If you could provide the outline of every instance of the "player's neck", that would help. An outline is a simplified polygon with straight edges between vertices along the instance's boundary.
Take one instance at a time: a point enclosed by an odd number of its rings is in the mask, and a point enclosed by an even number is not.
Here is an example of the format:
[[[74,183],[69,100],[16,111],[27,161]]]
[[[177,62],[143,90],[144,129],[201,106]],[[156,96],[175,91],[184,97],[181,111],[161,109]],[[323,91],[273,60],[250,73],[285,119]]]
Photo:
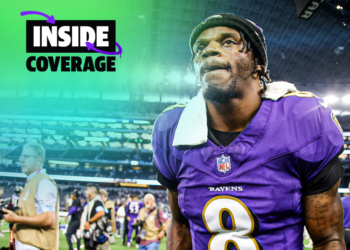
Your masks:
[[[208,119],[208,124],[213,128],[220,131],[229,132],[237,132],[242,131],[247,124],[255,115],[259,109],[262,101],[260,91],[259,85],[252,84],[244,90],[242,97],[238,98],[233,98],[226,104],[210,102],[206,100]]]

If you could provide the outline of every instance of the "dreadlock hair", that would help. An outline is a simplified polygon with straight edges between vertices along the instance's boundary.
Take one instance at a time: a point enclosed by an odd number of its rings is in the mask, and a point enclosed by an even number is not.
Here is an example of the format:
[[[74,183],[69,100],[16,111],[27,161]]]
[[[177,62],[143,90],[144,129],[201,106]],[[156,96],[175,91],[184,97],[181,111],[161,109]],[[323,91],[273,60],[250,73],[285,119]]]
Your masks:
[[[243,53],[245,49],[247,43],[246,42],[244,38],[244,34],[240,31],[241,38],[243,42],[243,46],[241,50],[238,51],[242,53]]]

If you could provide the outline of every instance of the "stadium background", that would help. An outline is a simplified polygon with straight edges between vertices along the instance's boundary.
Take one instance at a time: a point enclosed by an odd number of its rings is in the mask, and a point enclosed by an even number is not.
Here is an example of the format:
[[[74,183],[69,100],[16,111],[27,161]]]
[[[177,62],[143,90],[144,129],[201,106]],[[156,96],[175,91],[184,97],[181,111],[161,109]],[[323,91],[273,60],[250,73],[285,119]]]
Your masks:
[[[152,164],[151,134],[154,122],[160,112],[167,107],[176,103],[189,101],[198,91],[193,71],[186,70],[191,55],[188,45],[189,36],[194,26],[211,14],[223,12],[232,12],[255,22],[264,29],[268,50],[269,68],[273,80],[282,80],[294,83],[299,90],[312,92],[321,97],[332,107],[344,131],[344,153],[340,157],[346,170],[339,192],[345,192],[350,180],[350,75],[348,60],[350,55],[350,0],[327,0],[309,21],[299,19],[296,13],[294,0],[233,0],[229,1],[207,0],[203,1],[187,0],[99,1],[71,1],[63,0],[56,2],[39,1],[31,2],[23,1],[3,3],[0,9],[0,56],[0,184],[5,190],[4,197],[10,197],[15,186],[24,184],[25,176],[21,172],[18,158],[21,152],[21,146],[29,141],[37,141],[46,148],[45,168],[60,187],[60,207],[64,210],[66,197],[75,187],[83,190],[86,182],[95,181],[108,190],[112,199],[136,192],[140,195],[150,191],[156,194],[160,202],[166,206],[165,190],[156,180],[156,171]],[[123,48],[122,58],[116,58],[116,72],[29,72],[24,65],[27,57],[41,54],[25,53],[25,20],[42,20],[39,16],[20,16],[20,11],[34,10],[55,16],[55,20],[116,20],[116,40]],[[96,54],[69,54],[73,56],[100,56]],[[65,249],[65,238],[61,237],[61,249]],[[46,54],[43,56],[57,56],[57,54]],[[0,245],[6,244],[2,237]]]

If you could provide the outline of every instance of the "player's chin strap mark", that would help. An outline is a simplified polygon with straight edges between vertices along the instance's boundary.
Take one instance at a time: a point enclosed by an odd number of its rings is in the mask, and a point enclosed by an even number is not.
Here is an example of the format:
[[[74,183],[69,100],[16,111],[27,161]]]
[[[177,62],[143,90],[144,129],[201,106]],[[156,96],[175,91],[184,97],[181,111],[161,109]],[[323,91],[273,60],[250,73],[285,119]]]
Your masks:
[[[247,44],[244,38],[244,36],[243,32],[240,31],[241,38],[243,43],[243,46],[241,50],[238,51],[242,53],[243,53],[245,48]]]

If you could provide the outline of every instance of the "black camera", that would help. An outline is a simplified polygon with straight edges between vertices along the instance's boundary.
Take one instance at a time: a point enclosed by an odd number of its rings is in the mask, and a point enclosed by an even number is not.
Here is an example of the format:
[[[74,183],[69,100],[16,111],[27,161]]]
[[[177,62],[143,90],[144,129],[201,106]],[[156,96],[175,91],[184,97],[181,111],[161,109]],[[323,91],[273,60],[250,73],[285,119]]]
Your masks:
[[[10,208],[12,199],[10,198],[6,198],[4,199],[0,199],[0,220],[3,219],[4,212],[1,210],[4,208],[12,210]]]
[[[5,208],[14,212],[15,212],[20,208],[18,207],[14,207],[12,204],[12,199],[10,198],[6,198],[4,199],[0,199],[0,220],[3,219],[4,211],[3,213],[2,208]]]
[[[135,224],[132,224],[132,228],[135,228],[142,227],[142,226],[144,223],[145,222],[141,220],[137,220]]]

